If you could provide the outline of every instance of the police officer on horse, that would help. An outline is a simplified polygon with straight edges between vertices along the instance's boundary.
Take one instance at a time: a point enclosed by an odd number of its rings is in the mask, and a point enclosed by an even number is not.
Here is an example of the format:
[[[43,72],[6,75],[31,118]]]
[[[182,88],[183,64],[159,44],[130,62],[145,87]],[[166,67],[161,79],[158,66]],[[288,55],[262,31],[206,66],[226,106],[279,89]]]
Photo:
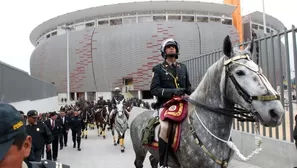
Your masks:
[[[170,38],[163,41],[161,45],[161,54],[164,59],[164,62],[157,65],[153,67],[153,76],[150,88],[151,94],[157,97],[157,101],[155,105],[158,113],[160,113],[156,115],[160,115],[163,104],[168,101],[174,96],[181,96],[186,94],[189,95],[191,94],[191,86],[188,73],[187,68],[184,64],[176,62],[178,58],[179,52],[179,45],[175,40]],[[161,129],[159,135],[159,161],[160,167],[165,167],[164,163],[166,151],[168,147],[168,141],[167,132],[169,125],[168,121],[163,121],[159,118]]]

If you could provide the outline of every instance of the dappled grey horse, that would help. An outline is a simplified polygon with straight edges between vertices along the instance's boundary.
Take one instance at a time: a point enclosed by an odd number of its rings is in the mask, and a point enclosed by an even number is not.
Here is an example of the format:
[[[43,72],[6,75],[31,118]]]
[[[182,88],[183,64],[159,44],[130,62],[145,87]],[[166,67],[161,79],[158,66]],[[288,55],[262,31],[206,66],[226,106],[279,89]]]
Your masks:
[[[124,102],[124,98],[122,101],[118,102],[116,108],[117,108],[116,113],[114,126],[116,131],[117,131],[118,135],[118,137],[121,149],[121,152],[123,152],[125,151],[125,147],[124,143],[125,133],[128,127],[128,120],[125,114],[125,110],[123,102]]]
[[[261,68],[250,59],[253,52],[253,40],[244,51],[237,48],[233,48],[229,36],[224,39],[223,48],[224,56],[210,67],[208,69],[202,80],[196,89],[190,96],[189,100],[188,117],[180,123],[182,127],[180,145],[176,152],[168,157],[168,165],[173,168],[216,168],[227,167],[234,153],[240,155],[238,150],[231,140],[232,124],[232,119],[238,111],[250,116],[250,121],[254,120],[265,126],[274,127],[280,125],[284,114],[284,109],[279,99],[279,96],[263,74]],[[150,159],[152,168],[157,168],[158,164],[158,151],[146,146],[141,146],[141,138],[142,130],[146,127],[148,119],[152,118],[153,111],[145,111],[137,116],[132,122],[130,128],[130,132],[134,150],[136,155],[134,164],[136,168],[141,168],[148,150],[151,154]],[[248,160],[249,158],[241,157],[243,159]]]

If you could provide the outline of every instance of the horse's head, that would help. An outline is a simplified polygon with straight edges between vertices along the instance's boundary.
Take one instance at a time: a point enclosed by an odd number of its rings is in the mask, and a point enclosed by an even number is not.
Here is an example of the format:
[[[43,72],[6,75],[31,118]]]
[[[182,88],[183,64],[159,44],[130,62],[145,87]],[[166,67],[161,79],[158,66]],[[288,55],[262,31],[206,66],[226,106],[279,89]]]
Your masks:
[[[124,103],[123,105],[124,100],[123,98],[123,100],[118,102],[116,108],[117,106],[117,112],[119,117],[122,117],[124,108]]]
[[[257,119],[265,126],[277,126],[281,124],[282,119],[284,115],[284,109],[279,99],[280,97],[265,76],[263,75],[262,70],[257,64],[250,59],[253,53],[253,39],[245,50],[233,49],[229,36],[224,39],[223,50],[224,54],[229,58],[224,62],[225,70],[225,75],[221,76],[225,80],[222,80],[221,86],[225,86],[227,88],[221,88],[221,92],[225,90],[225,95],[230,102],[237,104],[248,110],[253,112]]]

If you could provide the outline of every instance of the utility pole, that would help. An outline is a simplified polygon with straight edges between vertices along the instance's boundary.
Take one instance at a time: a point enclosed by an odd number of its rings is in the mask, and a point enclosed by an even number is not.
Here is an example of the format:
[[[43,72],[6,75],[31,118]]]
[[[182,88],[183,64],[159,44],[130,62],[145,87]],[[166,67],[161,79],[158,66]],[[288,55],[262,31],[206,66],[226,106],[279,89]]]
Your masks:
[[[264,34],[266,34],[266,19],[265,6],[264,0],[262,0],[263,14],[263,24],[264,30]]]
[[[70,70],[69,66],[70,68],[69,61],[69,34],[71,30],[73,30],[75,29],[71,26],[63,26],[62,29],[64,29],[66,32],[66,48],[67,52],[66,50],[67,54],[66,62],[67,66],[66,64],[67,70],[67,105],[69,105],[70,99]]]

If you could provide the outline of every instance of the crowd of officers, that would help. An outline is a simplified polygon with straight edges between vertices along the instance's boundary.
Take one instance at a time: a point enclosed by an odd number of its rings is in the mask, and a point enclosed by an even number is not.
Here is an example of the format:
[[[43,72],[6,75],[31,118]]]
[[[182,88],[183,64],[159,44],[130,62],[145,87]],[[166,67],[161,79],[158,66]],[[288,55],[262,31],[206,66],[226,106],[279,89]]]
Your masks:
[[[83,121],[80,117],[78,111],[74,111],[73,115],[69,117],[66,115],[65,111],[62,111],[58,114],[55,112],[48,113],[48,115],[45,119],[41,117],[36,110],[29,110],[25,119],[23,111],[18,111],[24,116],[23,121],[26,126],[26,133],[32,137],[32,148],[30,156],[27,161],[41,161],[41,158],[45,158],[44,152],[46,155],[46,160],[51,160],[56,161],[58,157],[59,145],[61,150],[67,146],[69,129],[71,129],[72,135],[73,144],[73,148],[77,148],[78,151],[81,151],[81,133],[85,126]]]

